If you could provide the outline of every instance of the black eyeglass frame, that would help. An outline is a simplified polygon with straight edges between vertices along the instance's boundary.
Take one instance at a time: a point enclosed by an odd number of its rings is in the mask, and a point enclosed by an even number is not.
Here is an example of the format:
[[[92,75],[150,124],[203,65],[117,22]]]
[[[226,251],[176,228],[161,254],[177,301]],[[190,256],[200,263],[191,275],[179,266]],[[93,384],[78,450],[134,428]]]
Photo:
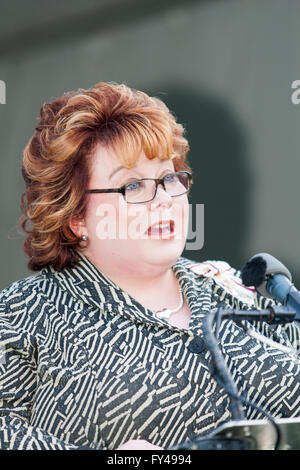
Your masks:
[[[190,187],[193,182],[192,174],[187,171],[178,171],[176,172],[169,173],[162,178],[147,178],[137,179],[125,184],[119,188],[96,189],[92,189],[86,190],[86,193],[121,193],[123,196],[125,201],[129,204],[138,204],[147,202],[152,201],[155,197],[157,192],[157,188],[160,183],[163,187],[167,193],[165,186],[165,178],[171,175],[175,175],[184,173],[188,175],[189,188],[185,191],[175,196],[170,197],[177,197],[190,191]],[[146,201],[136,202],[128,202],[126,199],[126,187],[131,184],[135,182],[143,181],[148,180],[155,181],[156,186],[153,198]]]

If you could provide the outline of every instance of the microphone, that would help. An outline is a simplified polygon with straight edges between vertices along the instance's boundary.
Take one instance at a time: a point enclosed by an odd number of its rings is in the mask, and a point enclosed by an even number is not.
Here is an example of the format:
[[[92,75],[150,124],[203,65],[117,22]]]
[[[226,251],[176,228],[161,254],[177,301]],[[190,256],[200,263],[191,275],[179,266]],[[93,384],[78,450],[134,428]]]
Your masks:
[[[300,293],[295,287],[292,282],[292,276],[290,272],[281,262],[271,255],[266,253],[260,253],[249,259],[241,270],[241,275],[242,281],[245,286],[254,286],[259,293],[265,297],[277,300],[283,305],[296,312],[295,320],[300,322]]]

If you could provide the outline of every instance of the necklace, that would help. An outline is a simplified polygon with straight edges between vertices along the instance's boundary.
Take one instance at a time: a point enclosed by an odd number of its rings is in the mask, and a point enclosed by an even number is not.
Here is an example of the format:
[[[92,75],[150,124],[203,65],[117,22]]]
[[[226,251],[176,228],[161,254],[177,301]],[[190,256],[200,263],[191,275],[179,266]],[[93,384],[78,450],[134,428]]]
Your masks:
[[[178,306],[174,309],[163,308],[162,310],[155,311],[154,313],[158,318],[163,319],[168,319],[172,313],[174,313],[178,311],[182,308],[184,302],[184,298],[183,293],[181,287],[179,287],[180,297],[180,301]]]

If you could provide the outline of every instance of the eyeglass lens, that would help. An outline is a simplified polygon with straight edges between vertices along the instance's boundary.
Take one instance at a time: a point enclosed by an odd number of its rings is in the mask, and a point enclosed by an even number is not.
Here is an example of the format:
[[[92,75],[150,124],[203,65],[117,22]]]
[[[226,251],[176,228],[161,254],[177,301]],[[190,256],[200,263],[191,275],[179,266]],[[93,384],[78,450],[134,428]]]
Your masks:
[[[155,181],[148,179],[134,181],[126,185],[125,193],[126,201],[132,203],[143,202],[151,201],[154,197],[156,189],[156,185]],[[169,174],[164,177],[164,184],[166,192],[171,196],[178,196],[187,192],[189,188],[189,175],[183,172],[181,173],[175,173]]]

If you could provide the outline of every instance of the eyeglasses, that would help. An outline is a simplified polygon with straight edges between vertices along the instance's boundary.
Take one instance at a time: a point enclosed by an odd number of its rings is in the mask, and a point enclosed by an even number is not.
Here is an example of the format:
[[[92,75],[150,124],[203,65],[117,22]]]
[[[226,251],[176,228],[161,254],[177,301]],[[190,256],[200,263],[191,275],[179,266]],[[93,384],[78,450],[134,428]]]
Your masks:
[[[177,172],[170,173],[161,178],[155,179],[145,178],[132,181],[119,188],[101,189],[90,189],[85,192],[88,193],[121,193],[127,203],[134,204],[149,202],[155,198],[158,185],[161,184],[166,192],[172,197],[180,196],[188,192],[193,181],[191,173],[184,171],[179,171]]]

